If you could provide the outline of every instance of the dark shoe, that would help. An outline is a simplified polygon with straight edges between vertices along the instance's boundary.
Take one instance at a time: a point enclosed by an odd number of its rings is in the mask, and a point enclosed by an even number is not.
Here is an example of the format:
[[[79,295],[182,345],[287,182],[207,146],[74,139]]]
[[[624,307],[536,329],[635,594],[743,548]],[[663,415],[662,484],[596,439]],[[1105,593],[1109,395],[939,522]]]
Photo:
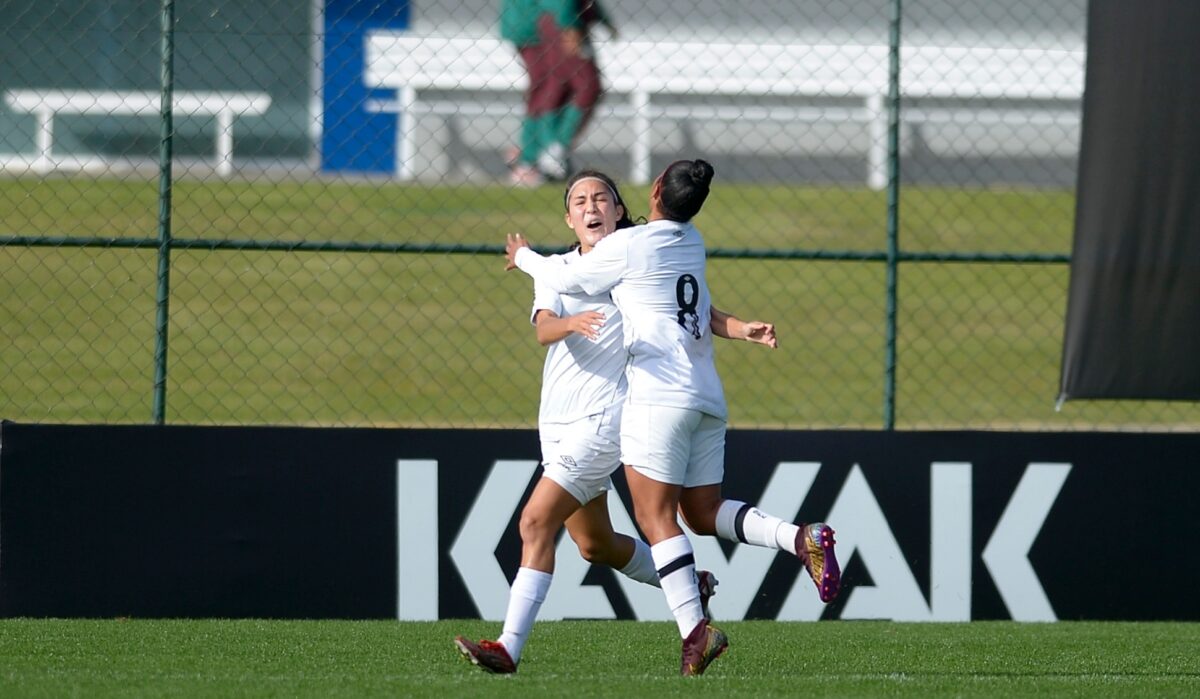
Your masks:
[[[796,537],[795,544],[796,552],[817,588],[822,602],[829,603],[836,598],[840,590],[840,570],[834,550],[834,530],[824,523],[814,523],[802,526]]]
[[[704,616],[707,621],[712,621],[712,617],[709,608],[709,601],[716,593],[715,587],[720,583],[712,572],[703,570],[697,571],[697,579],[700,596],[700,600]]]
[[[471,641],[461,636],[456,636],[454,642],[462,656],[475,665],[489,672],[501,674],[510,674],[516,672],[516,667],[505,647],[500,643],[488,640],[482,640],[477,643]]]
[[[709,665],[728,648],[728,639],[722,631],[710,625],[705,621],[701,621],[682,643],[682,651],[681,674],[685,676],[697,676],[703,674]]]

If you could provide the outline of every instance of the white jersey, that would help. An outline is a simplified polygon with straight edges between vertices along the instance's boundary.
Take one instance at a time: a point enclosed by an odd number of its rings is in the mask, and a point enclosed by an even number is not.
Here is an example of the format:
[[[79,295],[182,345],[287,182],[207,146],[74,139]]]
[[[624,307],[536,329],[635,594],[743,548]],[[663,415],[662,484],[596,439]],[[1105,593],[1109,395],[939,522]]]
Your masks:
[[[693,409],[727,420],[727,410],[722,386],[715,366],[711,327],[711,299],[705,277],[706,254],[703,239],[693,224],[662,220],[616,231],[599,241],[590,253],[571,265],[558,264],[527,249],[519,250],[514,262],[538,282],[562,294],[601,294],[609,290],[624,319],[624,346],[628,352],[629,403]]]
[[[548,346],[544,365],[538,425],[570,423],[624,402],[626,395],[627,382],[624,374],[625,354],[622,350],[623,335],[621,314],[607,292],[595,295],[562,295],[535,279],[535,291],[531,319],[534,323],[539,310],[549,310],[561,318],[592,309],[605,315],[604,323],[595,342],[575,332]],[[567,253],[546,258],[548,263],[560,267],[577,264],[584,257],[577,249]]]

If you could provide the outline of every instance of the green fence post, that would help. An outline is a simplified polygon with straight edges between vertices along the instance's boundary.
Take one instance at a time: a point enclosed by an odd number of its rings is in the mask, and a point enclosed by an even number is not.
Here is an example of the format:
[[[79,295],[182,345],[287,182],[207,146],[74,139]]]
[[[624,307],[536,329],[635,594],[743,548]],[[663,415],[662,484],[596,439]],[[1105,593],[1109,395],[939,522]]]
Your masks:
[[[157,287],[156,300],[156,337],[154,361],[153,423],[162,425],[165,421],[166,380],[169,310],[169,273],[170,269],[173,116],[173,52],[174,0],[163,0],[161,22],[162,39],[161,74],[161,122],[159,192]]]
[[[897,299],[899,252],[898,233],[899,205],[899,104],[901,0],[892,0],[889,27],[888,124],[888,173],[886,233],[887,237],[886,290],[886,329],[885,350],[884,429],[889,431],[895,428],[895,402],[897,319]]]

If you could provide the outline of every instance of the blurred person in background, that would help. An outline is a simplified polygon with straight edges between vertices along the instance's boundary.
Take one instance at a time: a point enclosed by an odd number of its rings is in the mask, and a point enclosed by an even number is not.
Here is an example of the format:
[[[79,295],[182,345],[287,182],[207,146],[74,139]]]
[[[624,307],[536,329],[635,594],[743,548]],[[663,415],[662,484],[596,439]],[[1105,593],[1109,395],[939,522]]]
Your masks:
[[[589,121],[602,93],[600,75],[591,38],[591,28],[598,24],[604,25],[613,39],[617,34],[615,26],[597,0],[503,0],[500,17],[501,36],[514,45],[526,69],[529,82],[525,95],[525,112],[522,122],[519,147],[511,148],[507,155],[511,183],[518,186],[537,186],[547,179],[563,180],[571,170],[571,155]]]

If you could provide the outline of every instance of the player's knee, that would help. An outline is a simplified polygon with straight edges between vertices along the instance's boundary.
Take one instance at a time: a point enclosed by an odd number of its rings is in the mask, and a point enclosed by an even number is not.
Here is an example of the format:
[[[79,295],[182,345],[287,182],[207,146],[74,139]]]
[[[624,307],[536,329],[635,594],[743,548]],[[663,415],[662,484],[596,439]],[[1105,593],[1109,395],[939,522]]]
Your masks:
[[[678,527],[676,523],[673,510],[665,512],[646,512],[638,513],[635,518],[639,527],[651,541],[660,541],[671,536]]]
[[[534,510],[527,509],[522,512],[519,522],[519,530],[522,541],[525,545],[536,545],[553,541],[557,528],[544,513]]]
[[[588,538],[576,541],[580,556],[589,563],[607,563],[608,554],[608,549],[603,543],[593,539]]]
[[[687,526],[696,534],[711,536],[716,535],[716,518],[717,508],[706,502],[702,503],[681,503],[680,514]]]
[[[715,517],[709,518],[699,517],[694,513],[690,515],[687,512],[681,511],[682,518],[687,526],[697,535],[712,536],[716,535],[715,524]]]

